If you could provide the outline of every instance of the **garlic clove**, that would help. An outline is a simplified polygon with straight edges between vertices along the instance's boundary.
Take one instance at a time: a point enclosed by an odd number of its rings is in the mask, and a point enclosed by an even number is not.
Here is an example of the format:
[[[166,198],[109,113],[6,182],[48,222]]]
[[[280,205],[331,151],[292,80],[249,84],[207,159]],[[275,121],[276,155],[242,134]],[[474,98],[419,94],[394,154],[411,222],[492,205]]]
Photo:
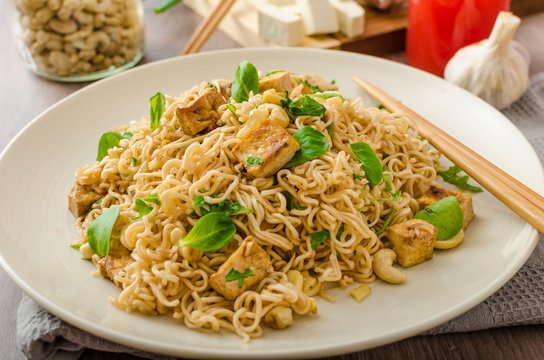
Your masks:
[[[480,97],[498,109],[502,109],[509,106],[521,97],[528,87],[529,79],[528,75],[530,58],[528,51],[520,44],[511,40],[520,23],[520,18],[509,12],[501,12],[498,16],[489,39],[461,48],[450,60],[445,69],[444,78],[449,81],[467,90]]]

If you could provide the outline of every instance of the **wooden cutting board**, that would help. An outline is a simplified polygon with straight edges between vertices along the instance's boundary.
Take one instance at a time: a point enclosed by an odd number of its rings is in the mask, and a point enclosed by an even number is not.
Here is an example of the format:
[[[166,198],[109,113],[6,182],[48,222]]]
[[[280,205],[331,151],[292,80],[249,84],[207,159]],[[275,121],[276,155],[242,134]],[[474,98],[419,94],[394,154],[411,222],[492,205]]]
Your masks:
[[[402,9],[392,12],[379,12],[365,8],[365,32],[360,36],[349,38],[339,33],[321,36],[305,36],[301,45],[303,47],[338,49],[360,52],[376,55],[382,55],[404,49],[407,9]],[[222,31],[242,46],[247,47],[278,46],[280,45],[263,40],[258,34],[258,14],[257,9],[258,1],[252,0],[238,0],[219,26]],[[208,16],[219,0],[184,0],[185,4],[202,16]]]

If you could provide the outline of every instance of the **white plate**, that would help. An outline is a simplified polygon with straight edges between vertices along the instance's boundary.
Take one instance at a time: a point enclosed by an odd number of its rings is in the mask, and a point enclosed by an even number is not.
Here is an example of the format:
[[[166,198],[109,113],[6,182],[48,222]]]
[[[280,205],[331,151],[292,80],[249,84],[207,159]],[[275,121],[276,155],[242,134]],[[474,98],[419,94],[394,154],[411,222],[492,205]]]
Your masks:
[[[171,59],[140,67],[82,89],[47,110],[25,128],[5,150],[0,158],[0,253],[2,266],[23,290],[51,312],[80,328],[113,341],[145,350],[184,357],[265,358],[319,357],[365,349],[408,337],[442,323],[466,311],[486,298],[512,277],[529,256],[537,241],[537,232],[486,192],[473,196],[476,216],[467,232],[464,242],[456,249],[445,252],[437,251],[433,259],[408,270],[408,282],[399,286],[386,285],[378,281],[372,284],[372,294],[362,303],[356,303],[344,289],[332,291],[337,300],[334,305],[318,299],[319,315],[297,318],[293,326],[283,331],[267,330],[262,338],[245,345],[235,334],[191,331],[178,321],[165,317],[129,314],[112,306],[106,298],[120,292],[110,281],[89,276],[93,265],[84,261],[69,245],[78,239],[73,216],[67,208],[67,194],[73,184],[75,168],[94,161],[99,137],[103,132],[141,118],[148,110],[148,98],[158,91],[175,95],[201,81],[216,78],[231,79],[238,63],[246,58],[264,71],[282,69],[298,73],[314,72],[329,80],[334,78],[345,96],[355,97],[364,95],[350,80],[356,74],[373,82],[505,170],[542,194],[544,187],[542,167],[535,153],[522,135],[505,117],[482,101],[436,77],[393,62],[344,52],[292,49],[256,49],[213,52]]]

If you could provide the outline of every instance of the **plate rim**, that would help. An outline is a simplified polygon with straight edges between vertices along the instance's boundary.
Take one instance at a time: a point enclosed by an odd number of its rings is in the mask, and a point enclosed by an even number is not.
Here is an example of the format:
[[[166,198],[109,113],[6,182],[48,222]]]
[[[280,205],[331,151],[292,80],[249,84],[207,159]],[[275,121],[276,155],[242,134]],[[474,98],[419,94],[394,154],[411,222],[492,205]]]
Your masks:
[[[145,339],[140,339],[93,323],[65,310],[37,292],[19,276],[4,257],[4,252],[0,247],[0,265],[21,290],[50,312],[72,325],[99,337],[141,350],[171,355],[186,356],[201,358],[254,358],[311,358],[335,355],[368,349],[397,341],[420,333],[464,313],[477,305],[499,289],[515,275],[531,255],[538,242],[538,232],[527,223],[521,229],[528,232],[528,240],[523,253],[510,266],[511,271],[507,271],[502,277],[496,279],[488,288],[491,292],[482,292],[467,298],[459,305],[428,319],[417,326],[412,326],[395,332],[393,336],[386,334],[372,338],[372,345],[365,347],[366,340],[353,341],[334,345],[322,345],[314,349],[288,350],[279,349],[272,353],[268,350],[256,349],[246,350],[242,348],[236,351],[207,348],[165,346]],[[339,56],[367,58],[420,73],[419,75],[433,77],[445,82],[442,78],[391,60],[363,54],[358,54],[337,50],[331,50],[304,48],[272,48],[260,47],[258,48],[223,49],[179,57],[173,57],[141,65],[108,78],[100,80],[75,91],[42,111],[21,129],[8,143],[0,154],[0,164],[4,161],[5,156],[24,133],[56,107],[89,90],[115,80],[152,67],[160,67],[168,63],[182,61],[187,58],[207,57],[233,53],[297,52],[312,53],[335,53]],[[521,139],[528,145],[534,156],[538,159],[535,151],[521,131],[504,115],[481,99],[467,92],[497,114],[503,117]],[[541,163],[538,169],[541,179],[544,173],[544,169]],[[0,226],[0,237],[6,236],[2,227]]]

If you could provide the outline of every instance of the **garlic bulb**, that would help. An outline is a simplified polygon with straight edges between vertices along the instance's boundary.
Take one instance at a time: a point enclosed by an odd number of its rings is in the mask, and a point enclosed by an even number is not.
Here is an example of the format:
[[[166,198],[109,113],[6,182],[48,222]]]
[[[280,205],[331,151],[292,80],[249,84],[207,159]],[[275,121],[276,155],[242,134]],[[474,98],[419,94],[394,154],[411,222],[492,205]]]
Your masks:
[[[511,40],[520,23],[520,18],[509,12],[500,12],[498,16],[489,39],[462,48],[451,58],[445,69],[444,78],[449,81],[467,90],[480,97],[498,109],[507,107],[520,98],[528,87],[528,72],[530,57],[526,49],[520,44]]]

